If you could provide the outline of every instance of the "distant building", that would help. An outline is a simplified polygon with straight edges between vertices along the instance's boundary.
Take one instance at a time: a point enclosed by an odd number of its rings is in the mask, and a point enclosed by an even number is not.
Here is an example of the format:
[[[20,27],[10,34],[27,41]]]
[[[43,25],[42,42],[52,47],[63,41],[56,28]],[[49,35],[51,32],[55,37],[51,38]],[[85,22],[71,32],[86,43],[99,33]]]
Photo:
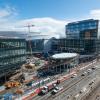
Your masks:
[[[24,62],[25,64],[26,58],[26,43],[25,39],[20,39],[10,38],[6,38],[2,37],[1,39],[0,37],[0,77],[4,76],[10,73],[10,74],[14,72],[16,69],[20,69],[21,66]]]
[[[49,39],[45,39],[44,42],[44,53],[51,52],[52,52],[52,44],[57,40],[55,39],[57,38],[53,37]]]
[[[38,39],[28,40],[26,41],[27,45],[27,49],[26,49],[28,54],[32,53],[33,54],[39,53],[43,53],[47,54],[52,52],[52,46],[53,42],[57,39],[53,37],[49,39]]]

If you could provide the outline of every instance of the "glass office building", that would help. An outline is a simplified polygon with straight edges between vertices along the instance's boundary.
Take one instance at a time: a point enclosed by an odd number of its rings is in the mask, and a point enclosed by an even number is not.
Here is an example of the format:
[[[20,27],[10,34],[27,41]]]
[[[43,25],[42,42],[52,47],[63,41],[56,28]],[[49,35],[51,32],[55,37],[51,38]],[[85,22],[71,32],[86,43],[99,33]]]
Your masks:
[[[99,37],[98,30],[99,20],[90,19],[88,20],[79,21],[75,22],[69,23],[65,26],[66,33],[66,37],[69,38],[82,38],[83,40],[83,38],[87,39],[91,39],[89,38],[94,39],[95,39]]]
[[[98,54],[100,53],[100,40],[99,36],[100,38],[99,34],[100,36],[99,29],[99,20],[90,19],[88,20],[79,21],[70,23],[69,22],[66,26],[66,38],[62,39],[58,39],[56,43],[52,44],[52,49],[53,51],[62,52],[74,52],[78,53],[82,55]]]
[[[57,40],[58,44],[52,44],[52,47],[54,51],[63,52],[74,52],[78,53],[82,55],[86,55],[95,54],[100,52],[100,40],[96,39],[95,40],[91,39],[59,39]]]
[[[33,40],[28,40],[26,41],[26,45],[27,49],[26,47],[27,54],[33,53],[31,54],[38,53],[42,53],[44,49],[44,39],[35,39]]]
[[[5,75],[15,71],[17,69],[19,69],[22,64],[25,63],[26,59],[26,43],[25,39],[21,39],[7,38],[0,38],[0,77],[1,77]]]

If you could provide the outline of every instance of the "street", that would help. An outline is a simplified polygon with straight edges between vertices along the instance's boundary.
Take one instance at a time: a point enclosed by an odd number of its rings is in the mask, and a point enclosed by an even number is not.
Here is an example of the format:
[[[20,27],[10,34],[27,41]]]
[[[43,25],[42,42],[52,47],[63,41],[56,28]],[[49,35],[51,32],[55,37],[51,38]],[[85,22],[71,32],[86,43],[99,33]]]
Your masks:
[[[89,82],[92,82],[90,81],[94,79],[95,81],[99,79],[98,78],[99,73],[98,75],[99,71],[97,70],[93,70],[93,72],[88,75],[88,74],[84,76],[81,76],[81,74],[85,71],[83,70],[80,72],[79,72],[77,77],[73,78],[71,78],[65,81],[58,86],[63,86],[65,90],[64,92],[60,93],[58,93],[54,96],[52,96],[50,92],[43,96],[38,96],[32,99],[37,100],[59,100],[57,99],[62,100],[60,99],[66,100],[67,96],[70,96],[70,99],[68,100],[73,100],[74,96],[78,94],[76,93],[79,93],[81,91],[82,87],[88,87]]]

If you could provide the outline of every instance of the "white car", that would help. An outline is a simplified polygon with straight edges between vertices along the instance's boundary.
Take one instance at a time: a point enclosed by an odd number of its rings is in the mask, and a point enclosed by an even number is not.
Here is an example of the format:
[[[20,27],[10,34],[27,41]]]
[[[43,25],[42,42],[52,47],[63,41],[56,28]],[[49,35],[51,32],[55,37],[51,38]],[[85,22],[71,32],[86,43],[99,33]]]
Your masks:
[[[87,71],[88,73],[92,72],[92,69],[88,69]]]
[[[46,86],[45,85],[41,91],[42,94],[46,94],[48,91],[48,87]]]
[[[63,87],[56,87],[52,90],[51,94],[55,95],[57,93],[62,90],[63,90]]]
[[[73,78],[77,77],[77,74],[74,74],[70,77]]]
[[[79,93],[81,94],[87,90],[87,88],[85,86]]]
[[[81,76],[85,76],[87,73],[88,72],[84,72],[84,74],[83,72]]]

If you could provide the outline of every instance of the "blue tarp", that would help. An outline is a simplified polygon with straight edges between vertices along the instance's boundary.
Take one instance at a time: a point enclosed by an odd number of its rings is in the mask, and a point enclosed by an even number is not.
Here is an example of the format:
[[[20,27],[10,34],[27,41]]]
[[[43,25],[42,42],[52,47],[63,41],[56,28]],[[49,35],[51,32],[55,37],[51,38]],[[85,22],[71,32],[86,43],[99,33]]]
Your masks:
[[[12,94],[11,93],[7,93],[3,95],[4,99],[5,100],[12,100]]]

